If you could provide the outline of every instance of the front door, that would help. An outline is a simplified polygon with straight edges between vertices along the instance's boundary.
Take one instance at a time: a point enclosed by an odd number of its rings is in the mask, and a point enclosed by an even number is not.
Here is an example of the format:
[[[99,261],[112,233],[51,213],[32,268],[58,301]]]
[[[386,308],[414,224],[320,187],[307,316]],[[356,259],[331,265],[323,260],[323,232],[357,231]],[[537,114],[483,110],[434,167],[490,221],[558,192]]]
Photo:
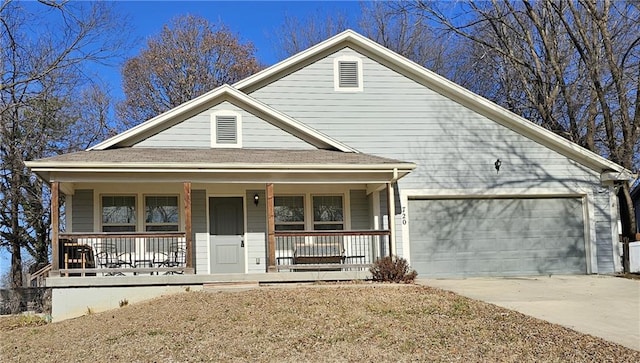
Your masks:
[[[243,201],[243,197],[211,197],[209,200],[209,221],[211,273],[245,273],[244,237],[244,224]]]

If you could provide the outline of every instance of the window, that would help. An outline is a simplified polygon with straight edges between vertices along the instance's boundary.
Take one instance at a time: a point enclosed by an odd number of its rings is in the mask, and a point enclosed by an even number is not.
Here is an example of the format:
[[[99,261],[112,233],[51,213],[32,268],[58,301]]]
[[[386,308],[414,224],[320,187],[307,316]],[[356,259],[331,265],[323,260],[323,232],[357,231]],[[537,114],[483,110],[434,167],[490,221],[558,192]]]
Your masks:
[[[274,196],[274,203],[275,225],[275,231],[288,231],[303,230],[305,229],[304,220],[304,196]]]
[[[178,231],[178,219],[179,213],[177,196],[147,196],[145,199],[145,231],[149,232]]]
[[[343,200],[342,196],[313,196],[313,208],[314,230],[344,230],[343,205]]]
[[[241,147],[241,115],[231,111],[217,111],[212,114],[212,124],[211,131],[212,134],[211,147],[230,147],[237,148]]]
[[[335,58],[334,62],[334,86],[336,91],[351,92],[359,92],[363,91],[362,61],[359,57],[351,56],[343,56]]]
[[[135,232],[136,228],[136,207],[135,196],[102,196],[102,232]]]

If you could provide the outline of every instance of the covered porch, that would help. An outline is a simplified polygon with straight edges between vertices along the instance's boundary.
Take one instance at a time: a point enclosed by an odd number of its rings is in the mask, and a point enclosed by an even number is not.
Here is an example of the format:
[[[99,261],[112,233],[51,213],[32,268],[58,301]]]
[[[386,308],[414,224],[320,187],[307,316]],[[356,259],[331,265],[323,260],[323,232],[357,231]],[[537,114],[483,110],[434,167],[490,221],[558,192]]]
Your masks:
[[[415,165],[368,155],[321,150],[290,151],[244,150],[197,150],[198,160],[189,154],[188,162],[179,162],[186,153],[181,150],[118,149],[76,153],[29,163],[30,167],[51,184],[52,228],[52,253],[51,276],[89,278],[139,278],[164,280],[167,275],[221,275],[323,272],[332,273],[364,271],[378,258],[393,254],[395,250],[395,223],[396,197],[394,183],[412,170]],[[152,153],[153,157],[167,160],[128,162]],[[87,156],[100,158],[104,162],[87,161]],[[236,161],[219,160],[225,156]]]

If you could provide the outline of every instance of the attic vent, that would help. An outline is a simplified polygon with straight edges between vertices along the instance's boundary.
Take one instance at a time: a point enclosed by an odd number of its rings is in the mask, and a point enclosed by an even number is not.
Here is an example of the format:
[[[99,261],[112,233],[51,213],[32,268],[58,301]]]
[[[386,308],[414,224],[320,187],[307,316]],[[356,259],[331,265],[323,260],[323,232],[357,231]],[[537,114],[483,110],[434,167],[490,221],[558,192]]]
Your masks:
[[[340,61],[339,64],[339,88],[345,88],[347,87],[352,88],[358,88],[358,66],[357,62],[353,61]]]
[[[216,110],[211,115],[211,147],[228,148],[242,148],[242,115],[234,111],[226,110]]]
[[[335,91],[346,92],[363,92],[363,78],[362,61],[361,57],[348,55],[345,55],[334,58],[334,87]]]
[[[237,120],[235,116],[216,116],[216,144],[237,144]]]

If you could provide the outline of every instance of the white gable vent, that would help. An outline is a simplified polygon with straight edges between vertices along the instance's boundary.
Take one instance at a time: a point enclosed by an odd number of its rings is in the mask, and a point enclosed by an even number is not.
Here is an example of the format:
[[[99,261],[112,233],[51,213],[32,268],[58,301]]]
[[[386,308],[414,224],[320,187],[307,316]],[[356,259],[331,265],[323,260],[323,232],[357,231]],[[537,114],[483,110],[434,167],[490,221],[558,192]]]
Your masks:
[[[359,92],[363,91],[362,61],[359,57],[351,56],[341,56],[334,59],[334,85],[336,91],[349,92]]]
[[[240,132],[241,128],[241,115],[230,111],[217,111],[212,116],[212,147],[241,147],[241,136]]]

